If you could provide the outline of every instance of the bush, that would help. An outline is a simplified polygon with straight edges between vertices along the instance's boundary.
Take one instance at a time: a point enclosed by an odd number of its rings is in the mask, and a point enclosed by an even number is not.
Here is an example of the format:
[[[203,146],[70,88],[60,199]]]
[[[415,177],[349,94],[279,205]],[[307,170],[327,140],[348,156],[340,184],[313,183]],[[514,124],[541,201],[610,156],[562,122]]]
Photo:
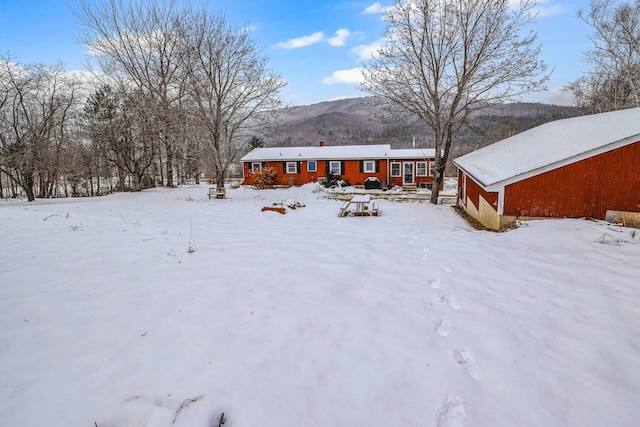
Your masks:
[[[336,175],[331,172],[328,172],[325,180],[322,184],[327,188],[344,187],[349,185],[348,181],[344,179],[342,179],[340,175]]]
[[[269,187],[273,185],[277,176],[276,168],[272,167],[266,167],[259,171],[254,172],[255,179],[254,184],[257,188],[262,189]]]

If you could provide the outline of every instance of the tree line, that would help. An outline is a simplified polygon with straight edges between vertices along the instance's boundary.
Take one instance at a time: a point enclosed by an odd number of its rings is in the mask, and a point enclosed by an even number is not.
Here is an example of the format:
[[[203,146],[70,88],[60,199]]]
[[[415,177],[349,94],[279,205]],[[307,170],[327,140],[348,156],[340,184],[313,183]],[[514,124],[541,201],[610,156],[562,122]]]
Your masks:
[[[74,13],[83,30],[80,39],[88,47],[100,86],[63,72],[60,66],[20,65],[7,56],[0,58],[0,195],[24,193],[29,200],[69,193],[73,195],[137,189],[157,184],[172,186],[188,177],[198,178],[203,168],[212,171],[219,186],[244,145],[262,144],[258,136],[281,105],[278,94],[285,82],[267,67],[267,59],[249,37],[249,28],[231,26],[225,18],[174,0],[78,0]],[[535,0],[397,0],[385,12],[384,44],[363,67],[361,89],[381,103],[382,121],[413,117],[432,131],[436,151],[435,184],[442,182],[452,146],[461,145],[461,136],[477,111],[545,88],[551,72],[539,57],[542,47],[530,25],[535,21],[538,4]],[[585,53],[592,70],[565,88],[585,114],[640,106],[640,1],[590,0],[588,9],[577,16],[593,28],[593,49]],[[437,203],[439,185],[435,185],[431,201]]]
[[[225,176],[240,152],[267,123],[281,105],[279,91],[286,83],[267,67],[268,60],[249,36],[249,29],[230,25],[224,17],[171,0],[161,2],[106,0],[81,0],[73,11],[83,29],[81,40],[91,51],[92,79],[64,72],[61,66],[19,64],[9,55],[0,56],[0,198],[24,194],[30,201],[38,197],[99,194],[109,191],[137,190],[154,185],[172,186],[191,177],[197,181],[204,169],[212,173],[218,186],[224,186]]]

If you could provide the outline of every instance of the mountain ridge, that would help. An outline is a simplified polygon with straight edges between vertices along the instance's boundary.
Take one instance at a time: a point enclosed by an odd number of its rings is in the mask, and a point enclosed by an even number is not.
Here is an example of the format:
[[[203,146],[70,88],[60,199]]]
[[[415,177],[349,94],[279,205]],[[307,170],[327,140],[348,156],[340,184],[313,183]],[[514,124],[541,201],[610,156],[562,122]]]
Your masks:
[[[264,145],[268,147],[283,146],[310,146],[318,144],[321,139],[327,145],[391,144],[395,148],[434,148],[433,132],[425,125],[417,120],[381,121],[376,119],[384,111],[384,106],[371,97],[361,97],[322,102],[315,104],[289,107],[279,111],[272,127],[263,135]],[[451,152],[451,158],[461,155],[523,131],[550,121],[579,115],[579,110],[575,107],[547,104],[518,102],[509,104],[491,105],[472,115],[468,124],[457,133]]]

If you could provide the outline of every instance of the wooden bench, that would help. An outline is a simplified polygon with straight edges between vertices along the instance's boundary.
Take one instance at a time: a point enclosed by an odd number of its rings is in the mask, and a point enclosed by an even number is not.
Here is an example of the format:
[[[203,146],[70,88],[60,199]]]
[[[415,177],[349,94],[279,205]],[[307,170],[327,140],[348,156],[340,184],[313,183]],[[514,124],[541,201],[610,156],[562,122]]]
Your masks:
[[[214,195],[216,199],[224,199],[226,195],[226,189],[223,187],[219,188],[215,187],[210,187],[209,190],[208,195],[210,200]]]

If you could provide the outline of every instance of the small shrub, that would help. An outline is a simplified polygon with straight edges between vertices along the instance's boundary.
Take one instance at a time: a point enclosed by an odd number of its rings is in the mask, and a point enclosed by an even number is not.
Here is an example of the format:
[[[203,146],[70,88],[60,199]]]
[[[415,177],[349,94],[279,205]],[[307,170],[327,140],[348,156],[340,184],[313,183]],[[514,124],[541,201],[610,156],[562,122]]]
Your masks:
[[[254,172],[255,179],[254,184],[257,188],[262,189],[272,186],[275,182],[275,178],[277,177],[277,173],[275,167],[266,167],[259,171]]]
[[[327,188],[344,187],[349,185],[348,181],[347,180],[342,178],[340,175],[336,175],[329,171],[325,180],[322,184]]]

